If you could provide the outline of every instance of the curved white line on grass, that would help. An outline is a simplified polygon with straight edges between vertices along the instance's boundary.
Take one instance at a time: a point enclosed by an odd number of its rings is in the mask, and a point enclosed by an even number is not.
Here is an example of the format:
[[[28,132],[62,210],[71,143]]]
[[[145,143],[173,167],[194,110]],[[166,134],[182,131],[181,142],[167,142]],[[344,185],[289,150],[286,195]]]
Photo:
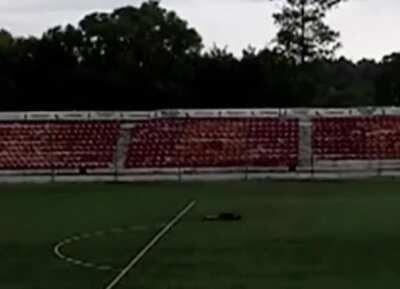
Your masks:
[[[135,232],[148,230],[151,226],[132,226],[125,228],[113,228],[107,231],[98,231],[91,233],[84,233],[80,235],[69,237],[58,243],[54,248],[54,253],[59,259],[76,266],[87,268],[93,268],[101,271],[120,270],[122,268],[114,268],[113,266],[106,264],[96,264],[92,262],[85,260],[78,259],[63,253],[63,248],[72,244],[91,239],[113,234],[121,234],[129,231],[133,231]],[[165,226],[165,224],[154,226],[157,228],[161,228]]]
[[[196,204],[196,200],[192,201],[175,216],[166,226],[162,228],[142,250],[135,256],[117,276],[113,279],[109,285],[104,288],[106,289],[113,289],[126,275],[131,269],[133,269],[146,254],[148,252],[176,225]]]

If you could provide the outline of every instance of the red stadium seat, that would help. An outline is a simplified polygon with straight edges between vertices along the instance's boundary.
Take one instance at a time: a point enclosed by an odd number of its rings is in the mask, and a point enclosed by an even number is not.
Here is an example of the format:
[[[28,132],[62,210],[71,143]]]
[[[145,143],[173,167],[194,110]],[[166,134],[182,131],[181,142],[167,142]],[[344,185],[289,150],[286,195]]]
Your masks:
[[[90,168],[107,168],[112,165],[113,151],[118,139],[120,125],[117,123],[92,122],[58,123],[53,123],[0,123],[0,169],[10,169],[14,170],[25,169],[48,169],[52,168],[61,169],[72,169],[85,167]]]
[[[284,120],[269,118],[250,118],[246,119],[192,119],[170,120],[150,120],[137,125],[132,130],[132,141],[129,148],[126,163],[126,168],[176,167],[225,167],[242,166],[289,167],[297,164],[298,154],[298,138],[299,130],[298,121],[289,119]]]
[[[398,148],[400,148],[400,117],[376,116],[378,117],[329,118],[319,118],[313,120],[313,129],[312,146],[315,158],[323,160],[375,160],[400,159],[400,152]]]

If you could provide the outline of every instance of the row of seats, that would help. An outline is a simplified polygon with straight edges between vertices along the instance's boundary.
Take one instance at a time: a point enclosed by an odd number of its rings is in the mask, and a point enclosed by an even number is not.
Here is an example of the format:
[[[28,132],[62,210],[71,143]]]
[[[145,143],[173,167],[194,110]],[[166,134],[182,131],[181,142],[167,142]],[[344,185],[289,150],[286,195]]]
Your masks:
[[[261,118],[236,118],[205,119],[155,119],[135,123],[131,131],[125,165],[126,168],[182,167],[216,167],[249,166],[293,168],[297,166],[299,157],[299,122],[295,119]],[[117,122],[89,122],[0,123],[0,169],[28,169],[111,168],[122,126]],[[400,117],[392,116],[373,117],[321,118],[312,119],[312,153],[317,160],[375,160],[400,159]]]
[[[313,120],[313,135],[312,140],[313,154],[317,159],[328,160],[375,160],[400,159],[400,117],[392,116],[381,116],[377,117],[326,118]]]
[[[244,166],[284,167],[291,168],[297,166],[298,156],[298,121],[293,119],[252,118],[246,119],[182,119],[176,120],[172,119],[154,120],[147,121],[136,125],[131,132],[132,137],[125,166],[131,168],[172,167],[221,167]]]
[[[48,169],[52,168],[57,169],[75,169],[108,168],[112,166],[114,153],[119,135],[120,129],[119,123],[113,122],[83,122],[53,123],[0,123],[0,169]]]

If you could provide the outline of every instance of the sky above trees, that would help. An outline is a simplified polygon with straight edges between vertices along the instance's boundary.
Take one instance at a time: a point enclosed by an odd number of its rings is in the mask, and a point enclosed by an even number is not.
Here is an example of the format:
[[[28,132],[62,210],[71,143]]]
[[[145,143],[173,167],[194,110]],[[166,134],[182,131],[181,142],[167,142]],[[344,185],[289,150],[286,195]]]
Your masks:
[[[280,7],[268,0],[163,0],[162,5],[167,8],[174,10],[202,35],[205,44],[210,47],[214,42],[219,46],[228,46],[230,50],[239,55],[242,49],[250,44],[258,48],[266,46],[275,35],[276,29],[273,25],[271,14]],[[338,51],[338,55],[344,55],[354,60],[366,57],[378,59],[391,52],[400,50],[400,39],[398,35],[400,4],[399,0],[350,0],[329,15],[328,22],[336,29],[340,31],[343,48]],[[56,25],[70,23],[74,24],[86,14],[92,11],[109,11],[114,8],[126,5],[136,5],[143,1],[135,0],[23,0],[16,1],[0,0],[0,27],[6,28],[16,35],[39,35],[48,28]]]

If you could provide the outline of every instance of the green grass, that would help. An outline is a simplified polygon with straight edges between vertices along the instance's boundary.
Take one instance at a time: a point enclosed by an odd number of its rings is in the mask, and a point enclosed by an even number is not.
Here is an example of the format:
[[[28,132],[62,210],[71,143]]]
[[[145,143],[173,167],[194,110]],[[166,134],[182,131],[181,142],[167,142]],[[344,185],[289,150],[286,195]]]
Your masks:
[[[192,199],[198,200],[198,205],[114,288],[119,289],[258,289],[344,289],[400,288],[400,182],[385,180],[370,180],[359,182],[315,183],[276,182],[238,182],[216,183],[108,185],[103,184],[1,185],[0,190],[0,289],[102,289],[117,275],[115,271],[103,272],[73,266],[56,258],[53,253],[53,246],[66,237],[119,227],[146,226],[147,230],[110,234],[65,246],[64,251],[75,258],[122,268],[151,238],[160,229],[156,226],[169,220]],[[205,223],[201,221],[203,215],[217,213],[222,211],[240,212],[245,219],[237,223]]]

